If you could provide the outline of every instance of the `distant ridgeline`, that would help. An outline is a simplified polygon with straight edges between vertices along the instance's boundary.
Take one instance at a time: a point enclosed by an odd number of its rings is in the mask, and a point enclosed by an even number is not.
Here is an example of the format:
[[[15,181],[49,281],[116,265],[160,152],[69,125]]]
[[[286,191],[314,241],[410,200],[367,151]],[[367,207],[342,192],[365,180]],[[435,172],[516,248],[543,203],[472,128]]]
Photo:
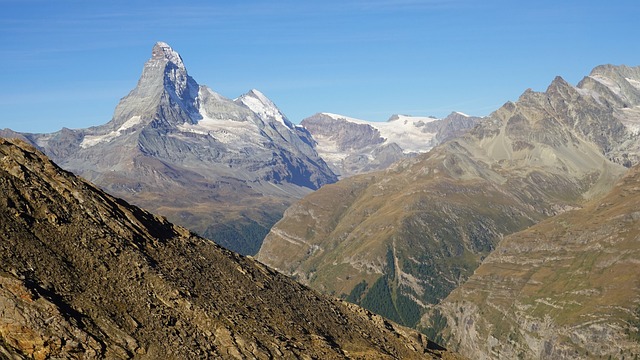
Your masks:
[[[435,311],[433,316],[423,316],[455,289],[466,282],[486,257],[493,253],[505,236],[527,228],[543,220],[584,206],[589,201],[606,195],[632,165],[638,163],[640,118],[640,68],[607,65],[596,68],[575,87],[557,77],[544,92],[525,91],[517,102],[508,102],[468,132],[436,146],[429,152],[396,162],[385,170],[346,178],[308,195],[287,210],[284,217],[270,232],[257,255],[257,259],[323,292],[343,297],[405,324],[433,334],[441,333],[451,325],[454,314]],[[482,338],[464,348],[487,352],[488,338]],[[444,331],[454,336],[452,343],[454,347],[465,332]],[[491,328],[490,320],[482,319],[487,328]],[[465,295],[458,293],[458,301],[465,301]],[[514,253],[512,259],[518,264],[518,255]],[[455,314],[460,327],[461,314]],[[416,311],[423,317],[416,322]]]

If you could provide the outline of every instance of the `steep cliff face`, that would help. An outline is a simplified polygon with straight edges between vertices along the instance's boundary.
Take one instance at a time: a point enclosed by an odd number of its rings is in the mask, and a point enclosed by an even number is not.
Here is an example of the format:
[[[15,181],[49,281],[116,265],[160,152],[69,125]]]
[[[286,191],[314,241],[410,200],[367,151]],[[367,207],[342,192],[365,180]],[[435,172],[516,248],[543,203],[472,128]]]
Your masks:
[[[245,358],[399,359],[458,358],[414,331],[401,327],[358,307],[321,295],[249,258],[242,257],[167,221],[102,192],[93,185],[61,169],[36,150],[23,143],[0,139],[0,245],[0,352],[3,358],[67,359],[76,358],[142,359]]]
[[[444,331],[450,345],[475,358],[482,359],[500,358],[547,359],[622,358],[632,359],[640,353],[640,283],[637,276],[640,270],[640,168],[636,166],[604,197],[585,204],[584,208],[560,215],[504,238],[465,284],[453,292],[437,307],[441,315],[447,319]]]
[[[634,128],[640,120],[629,115],[623,122],[620,114],[626,112],[597,92],[573,86],[557,77],[544,93],[527,90],[516,103],[508,102],[465,135],[448,141],[425,154],[397,163],[388,170],[342,180],[306,197],[288,209],[283,219],[271,230],[258,254],[258,259],[323,291],[340,295],[408,325],[417,325],[424,310],[443,299],[467,279],[504,236],[523,229],[551,216],[582,206],[585,201],[605,194],[637,158],[638,135]],[[628,108],[637,107],[637,103],[628,102]],[[634,87],[628,90],[634,95],[639,89]]]
[[[173,221],[186,226],[234,250],[252,254],[257,251],[264,235],[291,202],[321,186],[335,181],[336,177],[314,150],[305,133],[291,124],[275,105],[261,92],[253,90],[235,100],[228,99],[197,83],[188,73],[180,55],[165,43],[158,42],[153,48],[151,58],[146,62],[137,85],[116,107],[113,118],[107,124],[87,129],[73,130],[66,129],[50,134],[21,134],[61,166],[94,182],[112,194],[169,217]]]

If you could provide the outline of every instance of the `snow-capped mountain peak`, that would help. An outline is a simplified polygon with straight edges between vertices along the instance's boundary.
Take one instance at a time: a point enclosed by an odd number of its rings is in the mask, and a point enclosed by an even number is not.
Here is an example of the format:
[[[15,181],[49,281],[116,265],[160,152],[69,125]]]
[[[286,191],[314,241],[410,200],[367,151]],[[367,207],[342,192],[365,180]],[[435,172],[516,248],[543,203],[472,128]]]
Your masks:
[[[164,42],[157,42],[153,47],[150,59],[145,63],[142,74],[135,88],[118,104],[112,121],[110,125],[112,131],[116,131],[130,119],[137,116],[141,119],[141,124],[146,124],[156,120],[158,126],[174,126],[185,122],[196,123],[201,117],[198,111],[198,99],[199,85],[188,73],[180,55]],[[157,108],[164,109],[158,113]]]
[[[331,113],[322,113],[335,121],[344,121],[357,124],[366,125],[377,130],[386,143],[395,143],[401,147],[404,153],[415,153],[426,152],[432,148],[434,144],[432,140],[435,137],[436,131],[426,128],[425,124],[435,121],[440,119],[429,117],[421,117],[402,115],[394,115],[386,122],[378,122],[362,120]]]
[[[258,115],[263,121],[268,122],[274,120],[293,130],[293,125],[271,100],[258,90],[252,89],[247,93],[235,99],[235,102],[243,105]]]
[[[462,133],[471,128],[481,119],[458,114],[449,116],[444,119],[439,119],[432,117],[401,115],[393,115],[385,122],[368,121],[331,113],[319,113],[300,122],[313,136],[317,143],[316,150],[327,162],[338,175],[346,176],[368,171],[384,169],[393,162],[402,158],[426,152],[439,143],[451,137]]]
[[[174,64],[179,68],[184,69],[184,64],[180,55],[167,44],[167,43],[159,41],[154,46],[152,50],[152,60],[159,61],[166,61],[170,62]]]
[[[308,132],[295,128],[268,98],[255,89],[235,101],[197,83],[188,73],[180,55],[166,43],[158,42],[153,47],[151,56],[146,62],[137,85],[116,107],[113,118],[108,123],[86,129],[66,130],[51,134],[33,134],[30,141],[53,156],[59,165],[83,176],[114,193],[174,218],[195,231],[205,233],[229,247],[247,254],[256,252],[264,236],[260,229],[270,227],[288,205],[310,191],[337,180],[336,176],[313,148],[313,142]]]

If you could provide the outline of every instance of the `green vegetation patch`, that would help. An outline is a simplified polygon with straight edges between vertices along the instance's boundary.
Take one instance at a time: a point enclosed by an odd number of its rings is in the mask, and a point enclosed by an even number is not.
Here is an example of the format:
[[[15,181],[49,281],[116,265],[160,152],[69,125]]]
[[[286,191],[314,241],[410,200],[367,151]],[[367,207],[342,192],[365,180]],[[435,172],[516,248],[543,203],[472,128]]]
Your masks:
[[[382,276],[375,282],[362,300],[360,305],[366,308],[391,320],[404,325],[400,316],[397,311],[393,300],[388,281],[386,276]]]
[[[433,309],[429,314],[429,325],[426,327],[417,329],[424,333],[430,339],[435,342],[439,344],[445,344],[445,340],[442,335],[444,330],[447,326],[447,320],[438,309]]]
[[[640,343],[640,307],[638,307],[635,311],[632,318],[630,319],[629,319],[627,327],[626,332],[631,340]]]
[[[352,290],[350,294],[346,297],[346,301],[353,303],[358,304],[361,302],[362,297],[365,292],[367,288],[367,284],[365,280],[363,280],[363,281],[357,284]]]
[[[228,249],[239,253],[243,255],[255,255],[259,250],[264,239],[274,224],[279,220],[280,216],[272,216],[264,220],[266,222],[262,224],[247,217],[229,221],[225,223],[212,225],[203,232],[202,236],[212,240],[218,244]]]

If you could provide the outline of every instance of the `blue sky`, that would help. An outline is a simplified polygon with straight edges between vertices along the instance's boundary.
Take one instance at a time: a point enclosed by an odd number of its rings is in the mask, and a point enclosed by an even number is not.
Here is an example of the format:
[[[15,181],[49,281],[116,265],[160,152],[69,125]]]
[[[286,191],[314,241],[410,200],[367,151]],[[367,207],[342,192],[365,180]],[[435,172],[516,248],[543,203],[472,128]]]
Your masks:
[[[165,41],[181,54],[191,77],[232,99],[255,87],[263,92],[295,123],[317,112],[331,112],[382,122],[395,113],[444,117],[453,110],[475,115],[486,115],[529,88],[542,92],[557,74],[574,85],[596,65],[608,63],[640,66],[640,1],[556,1],[442,0],[208,1],[136,1],[0,0],[0,121],[0,127],[29,132],[53,132],[63,127],[79,128],[102,124],[110,120],[117,102],[134,87],[155,41]]]

